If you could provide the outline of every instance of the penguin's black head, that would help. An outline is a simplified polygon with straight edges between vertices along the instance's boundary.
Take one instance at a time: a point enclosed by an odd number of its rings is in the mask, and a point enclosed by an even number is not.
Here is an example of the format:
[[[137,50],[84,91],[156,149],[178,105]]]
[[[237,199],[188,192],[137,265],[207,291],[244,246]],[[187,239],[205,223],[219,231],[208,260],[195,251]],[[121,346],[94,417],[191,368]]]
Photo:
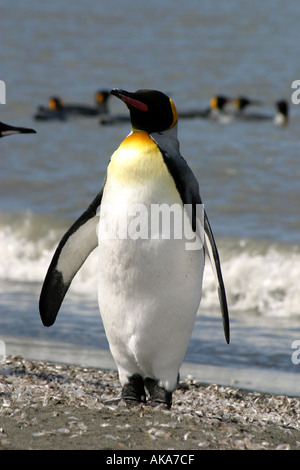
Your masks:
[[[160,132],[164,131],[174,126],[178,120],[177,110],[172,100],[162,92],[154,90],[139,90],[133,93],[118,89],[112,89],[111,94],[121,99],[126,104],[130,111],[131,124],[133,129],[138,130],[145,131],[149,133]]]
[[[210,107],[213,109],[223,110],[224,106],[230,101],[228,97],[221,95],[217,95],[219,96],[214,96],[210,101]]]
[[[244,109],[251,104],[251,100],[245,97],[240,97],[235,100],[235,104],[238,109],[242,110]]]
[[[261,103],[259,100],[251,99],[250,99],[246,97],[242,96],[235,99],[235,105],[239,110],[243,110],[250,105],[261,105]]]
[[[96,92],[95,97],[96,103],[100,104],[105,103],[110,95],[110,92],[105,90],[101,90]]]
[[[58,97],[54,96],[49,98],[48,103],[49,110],[54,111],[61,110],[63,109],[63,105],[62,100]]]
[[[288,117],[289,109],[288,104],[286,100],[280,100],[276,102],[276,106],[279,113],[283,114],[286,118]]]

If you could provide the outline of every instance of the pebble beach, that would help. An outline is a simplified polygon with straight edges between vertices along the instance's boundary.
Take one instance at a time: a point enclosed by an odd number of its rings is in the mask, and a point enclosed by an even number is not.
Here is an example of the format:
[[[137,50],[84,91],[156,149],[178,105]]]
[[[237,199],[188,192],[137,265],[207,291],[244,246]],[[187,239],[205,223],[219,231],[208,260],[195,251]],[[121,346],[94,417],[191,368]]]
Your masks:
[[[168,451],[233,450],[300,450],[300,398],[267,394],[214,384],[208,385],[200,384],[191,378],[181,382],[173,396],[173,404],[170,410],[141,405],[129,407],[120,401],[121,389],[117,374],[113,371],[40,361],[27,360],[20,356],[8,356],[0,365],[0,450],[96,450],[119,451],[161,450]]]

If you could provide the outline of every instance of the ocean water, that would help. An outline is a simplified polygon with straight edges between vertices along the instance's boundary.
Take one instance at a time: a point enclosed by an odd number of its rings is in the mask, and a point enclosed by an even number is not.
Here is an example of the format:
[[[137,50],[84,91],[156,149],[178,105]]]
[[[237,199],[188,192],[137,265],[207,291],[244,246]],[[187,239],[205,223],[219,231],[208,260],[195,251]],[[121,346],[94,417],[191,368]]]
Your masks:
[[[288,126],[281,128],[270,122],[235,122],[225,125],[202,119],[183,119],[178,123],[181,151],[198,178],[202,197],[217,241],[227,293],[231,323],[231,344],[225,344],[214,278],[208,262],[205,270],[203,298],[182,372],[205,382],[232,384],[245,388],[300,395],[298,349],[300,341],[300,152],[299,140],[300,106],[291,104],[292,82],[300,78],[298,37],[300,6],[297,2],[255,1],[248,4],[234,0],[211,2],[207,1],[139,2],[134,0],[109,2],[91,0],[72,2],[8,2],[1,7],[1,78],[6,84],[6,105],[1,105],[1,121],[34,128],[38,134],[13,136],[0,139],[0,340],[5,342],[6,354],[21,354],[26,357],[114,368],[97,306],[97,252],[93,253],[73,281],[54,326],[46,329],[41,323],[38,310],[39,296],[44,277],[58,241],[71,224],[85,209],[101,187],[110,156],[130,130],[127,123],[101,127],[98,118],[74,118],[66,121],[40,122],[32,119],[38,105],[45,104],[50,96],[58,94],[65,102],[92,103],[96,90],[118,87],[132,91],[141,88],[160,89],[171,96],[179,110],[205,108],[213,95],[220,93],[233,97],[243,95],[263,101],[254,111],[274,113],[274,101],[283,98],[290,102],[290,118]],[[127,113],[124,105],[112,96],[109,102],[110,113]]]

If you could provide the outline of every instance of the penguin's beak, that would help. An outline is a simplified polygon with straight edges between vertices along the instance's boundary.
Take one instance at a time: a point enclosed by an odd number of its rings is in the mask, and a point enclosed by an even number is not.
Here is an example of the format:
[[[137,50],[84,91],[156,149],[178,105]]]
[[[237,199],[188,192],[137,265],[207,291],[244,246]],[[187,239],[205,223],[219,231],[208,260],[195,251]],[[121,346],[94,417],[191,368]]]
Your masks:
[[[35,133],[37,132],[33,129],[29,128],[17,127],[9,125],[2,123],[2,126],[1,133],[0,137],[5,136],[16,134]]]
[[[20,128],[16,128],[15,132],[17,133],[28,134],[26,133],[31,133],[35,134],[37,132],[33,129],[29,128],[18,127]]]
[[[126,104],[128,108],[132,107],[142,111],[148,111],[148,107],[146,104],[135,98],[135,93],[131,93],[124,90],[121,90],[117,88],[113,88],[110,93],[120,99]]]

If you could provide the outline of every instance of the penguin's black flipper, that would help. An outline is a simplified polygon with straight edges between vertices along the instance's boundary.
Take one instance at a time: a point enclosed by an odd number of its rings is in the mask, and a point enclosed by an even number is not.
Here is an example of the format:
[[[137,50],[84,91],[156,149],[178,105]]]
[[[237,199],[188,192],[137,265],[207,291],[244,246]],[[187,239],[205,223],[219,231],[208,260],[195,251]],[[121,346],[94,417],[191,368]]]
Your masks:
[[[230,340],[230,335],[229,318],[227,302],[225,288],[222,275],[219,256],[218,252],[212,231],[209,222],[206,212],[204,210],[204,220],[205,242],[205,249],[207,250],[211,263],[218,285],[218,292],[220,304],[222,315],[224,332],[227,343],[229,344]]]
[[[55,252],[47,272],[40,295],[39,307],[42,321],[45,326],[50,326],[54,323],[62,302],[75,275],[89,255],[98,246],[97,227],[99,220],[97,210],[102,200],[103,188],[97,195],[85,212],[76,221],[66,233],[61,240]]]
[[[165,162],[173,178],[183,203],[191,206],[192,210],[189,215],[191,220],[192,228],[198,235],[202,242],[203,234],[201,228],[203,221],[199,219],[199,215],[197,215],[197,206],[203,206],[199,190],[199,185],[195,176],[185,160],[178,152],[176,156],[171,159],[168,153],[160,148]],[[229,343],[230,338],[229,325],[229,319],[225,288],[222,275],[219,256],[217,248],[207,215],[204,209],[204,215],[201,211],[201,219],[203,214],[204,222],[204,248],[208,253],[218,286],[218,292],[223,322],[224,332],[227,343]]]

